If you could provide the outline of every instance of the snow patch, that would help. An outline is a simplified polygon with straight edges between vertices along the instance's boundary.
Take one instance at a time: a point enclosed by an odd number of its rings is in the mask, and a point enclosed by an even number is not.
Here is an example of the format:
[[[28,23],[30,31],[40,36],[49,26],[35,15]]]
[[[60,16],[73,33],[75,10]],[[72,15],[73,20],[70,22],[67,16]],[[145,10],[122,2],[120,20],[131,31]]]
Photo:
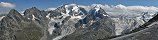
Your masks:
[[[50,35],[51,33],[52,35],[53,30],[55,29],[53,25],[52,28],[51,26],[48,30]]]
[[[82,17],[80,16],[71,16],[70,20],[71,19],[82,19]]]
[[[33,15],[31,16],[33,17],[32,20],[35,20],[36,17]]]
[[[100,6],[98,5],[96,5],[95,8],[97,12],[100,10]]]
[[[21,15],[24,15],[22,12]]]
[[[50,19],[49,15],[50,17],[50,13],[46,15],[47,16],[45,17]]]
[[[2,16],[1,18],[0,16],[0,22],[4,17],[6,16]]]
[[[79,12],[79,8],[76,6],[74,6],[72,10],[72,11],[77,12]]]
[[[108,15],[102,14],[104,15],[102,16],[110,16]]]
[[[31,18],[26,18],[29,19]]]
[[[31,16],[33,17],[32,20],[39,19],[37,18],[33,15]]]

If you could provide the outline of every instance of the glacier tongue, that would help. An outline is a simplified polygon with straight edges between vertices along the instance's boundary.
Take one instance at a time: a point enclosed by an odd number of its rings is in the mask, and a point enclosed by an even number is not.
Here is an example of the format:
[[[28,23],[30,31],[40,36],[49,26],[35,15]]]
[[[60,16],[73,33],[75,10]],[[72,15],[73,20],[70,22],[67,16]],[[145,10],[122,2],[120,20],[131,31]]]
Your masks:
[[[113,18],[113,19],[115,22],[115,29],[116,35],[121,35],[123,31],[124,32],[126,30],[130,30],[128,31],[133,30],[131,28],[135,26],[134,24],[135,20],[131,19],[123,19],[117,18]]]
[[[55,30],[55,26],[54,28],[55,23],[58,23],[58,21],[61,26],[63,19],[64,21],[64,18],[60,19],[51,18],[48,25],[49,29],[48,28],[49,34],[52,34],[53,30]]]
[[[54,40],[58,40],[67,35],[71,34],[76,30],[75,25],[80,18],[81,20],[81,17],[79,16],[71,16],[71,18],[65,23],[64,24],[61,29],[62,31],[61,30],[61,35],[60,35],[53,39]]]

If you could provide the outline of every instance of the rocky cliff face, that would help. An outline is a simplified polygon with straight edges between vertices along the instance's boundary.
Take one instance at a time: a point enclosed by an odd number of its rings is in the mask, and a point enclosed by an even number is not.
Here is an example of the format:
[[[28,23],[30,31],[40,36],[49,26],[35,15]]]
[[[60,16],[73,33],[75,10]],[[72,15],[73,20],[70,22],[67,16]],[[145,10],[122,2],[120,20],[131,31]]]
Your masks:
[[[3,40],[40,40],[40,39],[44,34],[44,30],[42,28],[43,25],[41,25],[37,22],[34,20],[35,21],[27,19],[26,17],[22,15],[18,12],[16,10],[12,9],[9,13],[9,14],[5,16],[7,17],[4,17],[0,23],[1,23],[1,34],[2,32],[1,37],[0,39]]]
[[[122,39],[130,39],[130,37],[126,37],[127,34],[133,32],[134,34],[130,35],[132,36],[136,35],[141,36],[143,32],[139,33],[135,33],[135,32],[138,32],[134,30],[138,30],[139,31],[145,29],[149,24],[149,28],[151,24],[157,20],[157,15],[153,18],[152,19],[150,18],[148,20],[147,16],[150,14],[146,13],[142,14],[142,16],[134,17],[132,17],[121,15],[118,17],[114,17],[110,15],[100,7],[96,5],[95,7],[88,11],[83,8],[78,6],[79,5],[73,4],[66,4],[62,6],[61,6],[54,10],[49,11],[45,11],[39,10],[35,7],[30,8],[25,10],[24,15],[22,15],[17,11],[14,9],[10,10],[10,11],[7,15],[2,17],[0,23],[0,40],[93,40],[106,39],[104,40],[111,39],[117,39],[115,40]],[[153,31],[150,29],[154,27],[152,27],[145,30],[149,31]],[[135,37],[134,39],[138,38],[139,37]],[[152,16],[154,15],[150,16],[149,17],[154,17]],[[123,37],[121,36],[118,35],[123,35]],[[140,19],[141,18],[143,19]]]

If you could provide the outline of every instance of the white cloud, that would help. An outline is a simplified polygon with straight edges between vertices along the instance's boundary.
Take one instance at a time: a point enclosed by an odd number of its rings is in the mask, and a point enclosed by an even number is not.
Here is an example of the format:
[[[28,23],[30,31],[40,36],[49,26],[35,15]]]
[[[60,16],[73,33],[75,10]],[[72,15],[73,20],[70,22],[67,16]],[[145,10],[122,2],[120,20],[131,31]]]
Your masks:
[[[111,7],[113,10],[120,10],[131,11],[144,12],[153,12],[158,11],[158,8],[153,6],[126,6],[119,4],[121,5],[118,5]]]
[[[103,9],[109,14],[114,15],[123,15],[121,14],[127,15],[125,14],[129,15],[131,14],[134,15],[139,15],[143,12],[158,12],[158,7],[150,6],[126,6],[121,4],[117,5],[108,5],[104,4],[106,5],[96,4],[92,4],[91,7],[92,8],[97,5],[98,5]]]
[[[158,12],[158,7],[150,6],[142,6],[138,5],[137,7],[137,5],[133,6],[126,6],[121,4],[117,5],[110,5],[104,4],[106,5],[98,4],[93,4],[88,6],[82,5],[78,5],[78,6],[83,8],[88,11],[96,6],[96,5],[99,6],[107,12],[108,14],[113,15],[123,15],[121,14],[127,15],[125,14],[130,15],[130,14],[133,15],[139,15],[143,12]],[[49,8],[46,10],[54,10],[57,8]]]
[[[158,7],[150,6],[126,6],[121,4],[117,5],[108,5],[104,4],[106,5],[97,4],[93,4],[89,6],[79,5],[79,6],[89,10],[97,5],[101,7],[103,9],[107,11],[129,11],[142,12],[158,12]]]
[[[158,10],[158,8],[153,6],[127,6],[120,4],[115,6],[113,5],[107,5],[95,4],[90,5],[93,7],[97,5],[98,5],[105,10],[112,11],[131,11],[144,12],[148,12],[146,11],[151,12],[157,12]]]
[[[4,2],[0,2],[0,8],[14,8],[16,5],[12,3]]]
[[[47,8],[45,11],[55,10],[57,8]]]
[[[79,5],[77,6],[84,8],[86,10],[90,10],[91,8],[91,6]]]

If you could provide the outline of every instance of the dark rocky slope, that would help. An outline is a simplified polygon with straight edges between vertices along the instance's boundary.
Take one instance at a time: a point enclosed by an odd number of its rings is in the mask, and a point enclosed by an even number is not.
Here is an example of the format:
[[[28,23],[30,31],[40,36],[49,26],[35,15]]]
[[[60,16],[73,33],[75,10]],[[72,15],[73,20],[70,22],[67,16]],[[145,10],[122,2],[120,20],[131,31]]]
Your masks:
[[[20,13],[13,9],[12,9],[7,16],[3,18],[1,22],[0,21],[1,27],[0,26],[1,30],[1,32],[0,30],[1,35],[0,39],[3,40],[40,40],[40,39],[44,34],[44,29],[42,29],[42,26],[44,25],[40,25],[38,22],[30,20],[29,20],[25,17],[20,14]]]

